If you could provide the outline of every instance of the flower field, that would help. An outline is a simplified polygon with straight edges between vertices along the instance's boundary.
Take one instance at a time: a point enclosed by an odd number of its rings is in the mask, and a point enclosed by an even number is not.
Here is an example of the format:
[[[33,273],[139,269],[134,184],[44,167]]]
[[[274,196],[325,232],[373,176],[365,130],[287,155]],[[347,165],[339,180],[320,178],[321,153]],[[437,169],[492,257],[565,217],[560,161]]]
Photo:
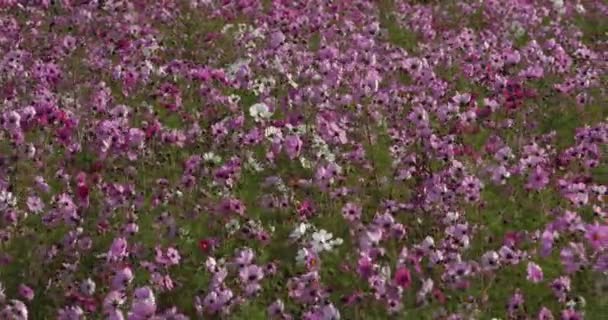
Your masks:
[[[510,319],[608,320],[608,3],[601,0],[417,0],[0,0],[0,319],[130,319],[364,320],[387,319],[505,320]]]

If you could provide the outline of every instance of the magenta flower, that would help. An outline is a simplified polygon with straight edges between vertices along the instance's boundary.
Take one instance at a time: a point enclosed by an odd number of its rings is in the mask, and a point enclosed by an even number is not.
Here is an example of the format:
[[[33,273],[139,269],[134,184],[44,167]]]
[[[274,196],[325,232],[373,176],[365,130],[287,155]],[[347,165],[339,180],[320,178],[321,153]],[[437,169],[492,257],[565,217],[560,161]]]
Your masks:
[[[573,309],[566,309],[561,312],[561,320],[582,320],[584,319],[582,314],[581,314],[577,311]]]
[[[395,284],[405,289],[409,288],[410,284],[411,285],[412,281],[409,269],[405,267],[399,267],[395,272],[394,278]]]
[[[371,276],[374,269],[374,265],[372,260],[368,255],[364,254],[362,254],[358,261],[357,268],[357,272],[362,278],[366,279],[370,277]]]

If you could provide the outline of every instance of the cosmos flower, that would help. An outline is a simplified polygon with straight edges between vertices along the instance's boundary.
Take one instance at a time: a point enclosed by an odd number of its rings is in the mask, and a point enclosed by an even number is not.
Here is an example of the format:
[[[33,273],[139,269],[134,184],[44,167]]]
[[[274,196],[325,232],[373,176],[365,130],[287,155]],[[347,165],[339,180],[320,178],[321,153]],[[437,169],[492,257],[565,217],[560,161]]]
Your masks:
[[[537,283],[543,280],[543,273],[541,268],[536,263],[530,262],[529,261],[527,268],[527,280],[533,282],[533,283]]]
[[[289,236],[290,239],[297,240],[299,239],[306,234],[307,231],[310,227],[310,225],[306,223],[299,223],[294,229]]]
[[[601,250],[603,248],[608,248],[608,225],[599,225],[588,225],[586,228],[586,232],[585,236],[588,241],[593,248],[597,250]]]
[[[275,320],[407,317],[415,304],[427,317],[452,320],[480,318],[489,305],[495,319],[583,319],[602,299],[608,252],[604,145],[608,142],[608,119],[601,118],[606,68],[602,36],[592,28],[608,11],[603,1],[456,1],[455,6],[403,0],[387,1],[258,1],[32,1],[0,0],[2,19],[0,26],[0,263],[7,287],[0,286],[0,318],[15,320],[31,318],[141,320],[264,317]],[[533,305],[534,296],[555,296],[556,303]],[[595,283],[593,300],[583,283]],[[513,291],[513,285],[525,277],[527,285]],[[524,261],[525,275],[511,271]]]
[[[272,116],[272,112],[270,110],[269,106],[264,103],[257,103],[250,106],[249,111],[250,116],[256,121],[260,121],[264,119],[268,119]]]
[[[529,177],[528,182],[525,187],[532,189],[537,190],[543,189],[549,182],[549,175],[544,169],[539,166],[537,166]]]
[[[409,288],[412,282],[411,276],[409,271],[410,270],[405,267],[401,267],[396,270],[394,277],[394,280],[397,285],[405,289]]]
[[[311,243],[313,249],[317,252],[327,251],[331,251],[335,245],[336,246],[342,244],[343,240],[339,238],[333,239],[333,234],[328,232],[322,228],[321,230],[317,231],[312,234],[312,238]]]

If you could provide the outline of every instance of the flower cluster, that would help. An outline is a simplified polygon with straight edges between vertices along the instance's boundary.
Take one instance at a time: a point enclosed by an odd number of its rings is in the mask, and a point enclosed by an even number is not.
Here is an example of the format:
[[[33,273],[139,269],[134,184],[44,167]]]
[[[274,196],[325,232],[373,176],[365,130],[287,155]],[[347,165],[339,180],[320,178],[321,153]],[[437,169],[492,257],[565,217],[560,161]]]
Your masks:
[[[0,319],[187,319],[218,318],[335,320],[340,319],[599,319],[605,316],[608,291],[608,160],[606,2],[598,0],[505,1],[315,0],[34,1],[0,0]]]

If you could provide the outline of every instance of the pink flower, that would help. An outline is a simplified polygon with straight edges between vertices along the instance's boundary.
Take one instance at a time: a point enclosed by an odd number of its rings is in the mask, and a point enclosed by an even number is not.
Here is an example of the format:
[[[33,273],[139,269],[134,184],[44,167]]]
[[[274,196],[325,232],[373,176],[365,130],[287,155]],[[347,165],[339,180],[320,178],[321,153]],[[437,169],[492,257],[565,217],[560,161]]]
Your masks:
[[[516,289],[516,291],[510,299],[507,305],[508,313],[510,318],[514,317],[523,310],[523,306],[525,301],[523,295],[519,289]]]
[[[540,311],[538,315],[538,320],[554,320],[554,316],[553,315],[549,309],[545,307],[543,307]]]
[[[293,159],[297,158],[302,150],[302,141],[299,136],[295,135],[291,135],[287,137],[286,137],[284,141],[284,147],[287,154],[289,158],[293,160]]]
[[[239,276],[241,279],[243,283],[247,283],[256,282],[262,279],[264,275],[263,273],[263,269],[260,267],[256,265],[250,265],[243,267],[239,272]]]
[[[40,198],[36,196],[31,196],[27,198],[27,205],[29,210],[33,213],[41,213],[44,208],[44,204]]]
[[[109,251],[107,255],[107,259],[110,261],[116,261],[120,260],[128,255],[127,246],[127,242],[125,238],[121,237],[119,237],[114,240]]]
[[[181,259],[181,257],[179,253],[175,248],[171,247],[169,247],[164,253],[160,246],[155,247],[156,254],[155,261],[160,264],[162,264],[168,266],[178,265]]]
[[[533,283],[537,283],[543,280],[543,272],[540,266],[537,264],[533,262],[529,262],[527,268],[527,280],[533,282]]]
[[[112,280],[112,287],[110,287],[114,290],[121,290],[126,289],[127,285],[131,283],[134,277],[134,275],[131,269],[127,267],[125,267],[115,272],[115,274]]]
[[[174,247],[169,247],[166,252],[166,256],[168,261],[170,265],[175,265],[179,264],[181,258],[177,249],[173,248]]]
[[[149,319],[155,313],[156,309],[156,305],[152,302],[144,300],[142,301],[137,301],[133,303],[129,317],[129,319],[142,319],[140,320]]]
[[[536,190],[540,190],[544,188],[549,182],[549,176],[547,172],[541,167],[537,166],[534,171],[530,174],[528,178],[528,182],[526,185],[527,188]]]
[[[350,222],[353,222],[359,219],[361,215],[362,211],[361,207],[354,203],[350,202],[345,204],[345,205],[342,209],[342,214],[345,219]]]
[[[274,33],[273,33],[270,38],[270,44],[271,48],[276,48],[280,46],[284,43],[286,38],[284,34],[282,32],[278,31]]]
[[[34,298],[34,290],[24,284],[21,284],[19,287],[19,293],[24,299],[28,301],[32,301]]]
[[[608,248],[608,225],[600,225],[596,224],[594,225],[587,225],[586,230],[585,236],[586,238],[594,249],[599,250],[603,248]]]

